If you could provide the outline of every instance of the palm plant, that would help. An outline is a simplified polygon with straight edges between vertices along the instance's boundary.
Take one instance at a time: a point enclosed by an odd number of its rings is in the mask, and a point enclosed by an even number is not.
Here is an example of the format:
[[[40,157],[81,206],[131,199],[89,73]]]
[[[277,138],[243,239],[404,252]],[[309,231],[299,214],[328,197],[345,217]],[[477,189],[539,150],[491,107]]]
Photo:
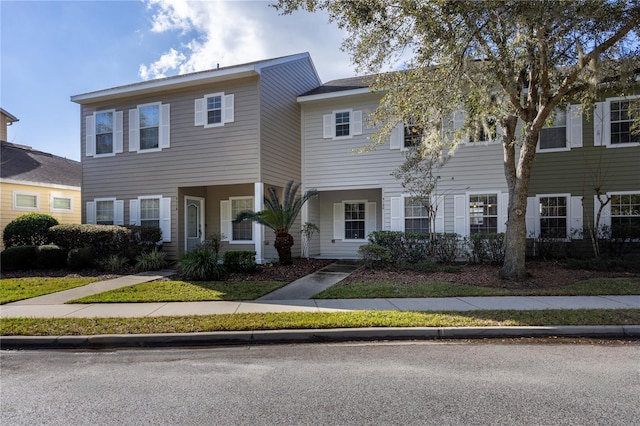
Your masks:
[[[307,200],[318,195],[318,191],[314,189],[306,191],[302,196],[296,194],[301,184],[293,181],[289,181],[284,188],[284,198],[281,204],[275,187],[268,187],[268,196],[264,197],[265,210],[259,212],[247,211],[240,212],[233,222],[238,223],[244,220],[251,220],[261,224],[273,230],[275,234],[275,241],[274,246],[278,253],[280,264],[287,265],[292,263],[291,247],[295,244],[289,230],[295,221],[302,207]]]

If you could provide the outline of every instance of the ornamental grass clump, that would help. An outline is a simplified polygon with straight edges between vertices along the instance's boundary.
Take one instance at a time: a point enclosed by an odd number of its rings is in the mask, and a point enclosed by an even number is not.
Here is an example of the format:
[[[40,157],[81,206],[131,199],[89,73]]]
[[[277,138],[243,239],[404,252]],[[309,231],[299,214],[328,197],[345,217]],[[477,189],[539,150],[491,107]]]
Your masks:
[[[177,263],[178,270],[183,279],[187,280],[202,281],[218,281],[224,279],[227,274],[225,267],[219,263],[219,259],[217,253],[206,246],[199,246],[184,254]]]

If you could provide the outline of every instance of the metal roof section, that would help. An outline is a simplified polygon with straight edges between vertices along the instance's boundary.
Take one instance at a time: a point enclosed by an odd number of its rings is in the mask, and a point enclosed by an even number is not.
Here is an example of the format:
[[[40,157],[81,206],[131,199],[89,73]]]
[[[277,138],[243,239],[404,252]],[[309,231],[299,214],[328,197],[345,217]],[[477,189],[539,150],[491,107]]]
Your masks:
[[[122,96],[129,96],[147,94],[163,91],[169,89],[174,89],[209,83],[219,82],[260,75],[261,69],[303,59],[308,59],[319,81],[321,82],[309,53],[305,52],[292,55],[225,67],[218,67],[214,69],[146,81],[72,96],[70,101],[80,104],[88,104],[118,98]]]

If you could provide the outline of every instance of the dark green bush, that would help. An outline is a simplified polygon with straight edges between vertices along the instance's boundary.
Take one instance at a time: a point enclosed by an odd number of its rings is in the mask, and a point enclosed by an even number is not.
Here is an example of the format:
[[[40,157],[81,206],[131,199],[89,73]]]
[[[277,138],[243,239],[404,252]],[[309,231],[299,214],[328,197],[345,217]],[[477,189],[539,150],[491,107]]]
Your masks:
[[[96,258],[104,258],[114,254],[124,256],[128,256],[131,240],[131,230],[121,226],[111,226],[82,224],[84,225],[60,225],[52,227],[50,231],[51,239],[54,244],[69,249],[75,249],[85,247],[91,247]]]
[[[205,247],[196,247],[196,248],[184,254],[177,263],[178,269],[182,277],[187,280],[204,281],[215,281],[224,279],[226,276],[226,270],[224,266],[219,263],[219,259],[216,252]]]
[[[158,247],[162,240],[162,231],[158,228],[148,227],[144,227],[136,225],[130,225],[125,228],[130,229],[128,256],[131,259],[135,259],[144,253],[152,252],[158,249]]]
[[[25,245],[23,246],[16,246],[8,248],[1,252],[0,259],[1,266],[3,270],[24,270],[33,269],[36,257],[36,245]]]
[[[369,243],[383,247],[389,250],[392,256],[392,258],[398,261],[403,257],[404,250],[403,245],[403,240],[405,235],[403,232],[395,231],[375,231],[368,235]]]
[[[471,251],[470,256],[470,260],[475,263],[488,263],[496,265],[503,263],[505,255],[504,244],[504,238],[505,234],[501,233],[482,233],[478,234],[472,234],[467,239],[467,243]]]
[[[47,214],[35,213],[28,213],[17,218],[10,222],[5,228],[3,232],[3,241],[6,248],[17,246],[36,245],[42,245],[50,242],[49,235],[49,228],[59,223],[55,218]]]
[[[459,243],[459,236],[455,233],[441,233],[436,235],[435,240],[435,253],[438,261],[446,263],[452,263],[462,256],[463,251]]]
[[[368,239],[371,244],[380,246],[385,248],[390,252],[390,257],[385,261],[397,264],[405,262],[416,262],[427,258],[429,251],[429,238],[427,234],[393,231],[375,231],[370,234]]]
[[[41,269],[52,269],[65,268],[67,265],[67,250],[55,245],[51,244],[49,245],[41,245],[36,248],[36,252],[35,267]]]
[[[234,272],[255,272],[257,268],[255,260],[256,251],[247,250],[229,250],[224,253],[224,264],[227,270]]]
[[[122,255],[112,254],[105,258],[101,259],[97,262],[98,266],[105,272],[117,274],[126,272],[128,269],[128,259]]]
[[[139,272],[160,270],[165,268],[168,266],[168,262],[166,260],[166,253],[158,251],[156,248],[152,251],[144,252],[136,258],[137,262],[135,265],[134,269]]]
[[[92,247],[84,247],[80,248],[74,248],[69,251],[67,257],[67,262],[68,266],[74,269],[81,269],[93,266],[94,258],[94,253]]]
[[[363,260],[366,267],[371,268],[380,268],[388,266],[390,264],[394,263],[394,257],[390,249],[378,244],[370,243],[359,247],[358,254]]]
[[[420,233],[410,232],[404,233],[403,244],[403,249],[401,257],[404,262],[419,262],[428,258],[430,246],[429,235]]]

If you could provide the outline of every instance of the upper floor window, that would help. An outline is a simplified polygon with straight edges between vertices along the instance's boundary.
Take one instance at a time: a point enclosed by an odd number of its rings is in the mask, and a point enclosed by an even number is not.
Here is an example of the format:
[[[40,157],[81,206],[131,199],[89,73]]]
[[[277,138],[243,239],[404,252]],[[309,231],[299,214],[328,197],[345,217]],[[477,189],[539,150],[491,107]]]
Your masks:
[[[34,210],[34,211],[39,209],[39,196],[37,193],[17,191],[13,191],[13,208],[16,210]]]
[[[633,119],[640,114],[640,96],[631,96],[633,97],[614,98],[610,98],[603,102],[597,102],[594,114],[594,145],[598,146],[603,145],[607,147],[623,147],[636,146],[640,145],[640,133],[633,130]]]
[[[323,116],[323,138],[331,138],[335,139],[342,138],[348,138],[353,136],[362,134],[362,111],[344,110],[339,110]]]
[[[545,125],[541,130],[539,134],[539,140],[537,148],[537,152],[550,152],[565,151],[582,146],[582,114],[580,109],[580,105],[571,105],[566,108],[557,108],[554,113],[553,121]]]
[[[419,145],[422,137],[422,129],[415,125],[409,124],[405,124],[404,129],[403,147],[408,148],[413,147]]]
[[[86,155],[95,157],[113,155],[122,152],[122,145],[123,141],[122,134],[122,111],[108,110],[104,111],[96,111],[93,115],[86,117]]]
[[[152,103],[150,104],[140,105],[135,109],[129,110],[129,152],[157,151],[170,146],[170,104]]]
[[[234,94],[225,95],[222,91],[221,93],[208,94],[201,98],[195,100],[195,126],[214,127],[224,126],[224,123],[234,122]]]
[[[471,234],[484,233],[498,233],[498,194],[476,194],[469,196],[469,220],[470,226],[469,233]]]

